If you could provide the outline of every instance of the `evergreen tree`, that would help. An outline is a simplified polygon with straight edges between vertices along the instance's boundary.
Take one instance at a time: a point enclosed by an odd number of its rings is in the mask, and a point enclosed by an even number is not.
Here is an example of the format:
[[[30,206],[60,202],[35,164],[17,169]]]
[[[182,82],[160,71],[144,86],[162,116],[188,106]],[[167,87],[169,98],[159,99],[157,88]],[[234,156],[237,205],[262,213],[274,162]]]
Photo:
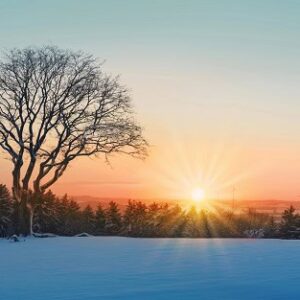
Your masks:
[[[109,206],[106,210],[105,212],[106,220],[105,228],[107,233],[112,234],[117,234],[120,232],[122,225],[122,217],[117,204],[113,201],[112,200],[109,204]]]
[[[123,220],[124,232],[129,235],[134,236],[144,236],[146,235],[147,215],[147,206],[143,203],[139,201],[132,201],[130,200],[127,205],[126,208],[123,218]]]
[[[284,236],[285,237],[290,238],[297,237],[299,238],[298,233],[297,236],[293,236],[295,235],[294,231],[300,227],[300,218],[299,214],[297,214],[295,209],[292,205],[282,213],[282,221],[280,225],[280,231]]]
[[[158,205],[160,204],[154,202],[148,206],[147,223],[146,227],[146,231],[145,235],[151,237],[159,236],[160,234],[160,227],[159,229],[160,221],[160,217],[161,205]]]
[[[10,194],[6,186],[2,184],[0,184],[0,236],[4,237],[8,234],[8,230],[11,223],[12,211],[12,202]]]
[[[186,215],[186,225],[183,231],[183,236],[188,237],[200,237],[199,218],[198,213],[195,207],[194,206],[190,208]]]
[[[57,199],[53,192],[50,190],[44,194],[36,195],[35,203],[36,203],[35,207],[33,223],[34,232],[47,233],[55,233],[57,230],[58,221],[57,218],[57,209],[58,211]]]
[[[179,205],[171,206],[168,204],[162,204],[152,203],[147,207],[146,212],[146,222],[144,222],[144,235],[151,237],[178,237],[182,236],[182,233],[185,226],[186,219],[184,213]]]
[[[95,230],[96,220],[95,215],[90,205],[87,205],[83,211],[81,213],[81,231],[84,232],[91,234],[94,234]]]
[[[209,213],[207,211],[203,210],[201,210],[199,216],[199,233],[200,237],[211,237],[211,231],[209,221]]]
[[[100,235],[105,233],[105,227],[106,221],[105,212],[101,204],[100,203],[97,207],[97,209],[95,215],[95,233],[96,235]]]
[[[179,205],[177,205],[171,209],[170,213],[169,222],[169,226],[170,230],[169,231],[169,235],[173,237],[181,237],[183,233],[183,231],[186,225],[186,220],[185,215],[182,209]]]
[[[67,195],[65,195],[62,199],[57,202],[58,209],[57,216],[58,221],[57,232],[58,234],[70,236],[70,235],[74,235],[80,233],[80,224],[81,226],[80,217],[80,208],[78,204],[74,201],[69,199]]]
[[[290,207],[283,212],[282,216],[282,220],[283,226],[286,226],[288,228],[296,225],[296,222],[299,217],[299,215],[295,213],[295,208],[291,205]]]

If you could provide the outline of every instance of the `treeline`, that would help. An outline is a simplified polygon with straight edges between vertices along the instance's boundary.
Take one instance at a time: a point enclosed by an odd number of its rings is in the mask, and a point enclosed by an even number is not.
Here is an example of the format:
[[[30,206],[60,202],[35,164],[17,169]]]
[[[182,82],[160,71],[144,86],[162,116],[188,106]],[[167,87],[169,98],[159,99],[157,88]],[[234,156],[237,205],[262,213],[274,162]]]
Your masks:
[[[59,198],[50,191],[35,199],[35,208],[33,222],[33,228],[35,233],[49,233],[66,236],[71,236],[85,232],[92,235],[116,235],[138,237],[200,237],[204,238],[215,237],[283,237],[297,238],[297,229],[300,225],[300,217],[292,207],[284,212],[281,224],[276,224],[270,215],[256,212],[250,209],[243,213],[235,213],[221,209],[217,211],[208,211],[204,210],[198,211],[192,206],[187,212],[177,205],[161,204],[155,203],[148,205],[139,201],[129,201],[125,210],[121,213],[118,204],[112,201],[105,209],[100,205],[94,210],[88,205],[83,209],[74,201],[67,196]],[[6,186],[0,184],[0,236],[5,237],[15,234],[22,234],[22,225],[19,220],[19,214],[24,212],[12,198]]]

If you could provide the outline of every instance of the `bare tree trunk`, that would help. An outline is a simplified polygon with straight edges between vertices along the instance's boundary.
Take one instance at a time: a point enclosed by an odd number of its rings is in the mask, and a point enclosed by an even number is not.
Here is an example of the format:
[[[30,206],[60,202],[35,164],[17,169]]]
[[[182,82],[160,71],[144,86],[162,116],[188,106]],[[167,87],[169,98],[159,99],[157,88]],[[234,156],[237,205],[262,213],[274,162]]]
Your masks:
[[[29,214],[29,228],[28,232],[29,230],[29,235],[32,236],[34,232],[33,231],[33,222],[34,210],[32,206],[31,205],[27,205]]]
[[[34,199],[30,199],[31,196],[28,189],[24,190],[21,189],[20,186],[14,186],[13,189],[13,195],[15,199],[18,203],[18,233],[26,235],[33,235],[33,222],[34,208],[31,202]]]
[[[22,199],[18,204],[18,224],[17,233],[19,234],[28,235],[29,233],[29,229],[28,222],[29,224],[28,215],[28,207],[27,207],[25,199]]]

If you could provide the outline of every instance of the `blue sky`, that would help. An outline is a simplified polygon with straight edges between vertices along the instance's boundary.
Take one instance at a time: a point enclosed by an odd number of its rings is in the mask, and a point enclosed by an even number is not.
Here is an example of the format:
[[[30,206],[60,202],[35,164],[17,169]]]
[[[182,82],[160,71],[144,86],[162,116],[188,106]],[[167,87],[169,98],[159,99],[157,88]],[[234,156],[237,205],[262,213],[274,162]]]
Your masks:
[[[31,0],[19,1],[12,0],[8,1],[2,0],[0,6],[0,41],[1,49],[31,45],[54,44],[64,47],[86,50],[107,61],[107,68],[115,72],[125,75],[130,72],[163,74],[168,73],[180,73],[185,76],[203,73],[217,73],[234,79],[244,77],[248,88],[261,88],[260,83],[256,82],[251,86],[251,80],[263,80],[265,86],[272,85],[276,89],[283,85],[291,89],[291,93],[296,93],[295,86],[299,77],[300,63],[298,57],[299,47],[300,5],[298,1],[164,1],[88,1],[69,0],[35,1]],[[267,105],[284,100],[280,98],[270,99],[265,96]],[[291,104],[297,105],[298,101],[283,93],[281,97],[288,96]],[[252,103],[260,107],[259,100],[251,99]]]

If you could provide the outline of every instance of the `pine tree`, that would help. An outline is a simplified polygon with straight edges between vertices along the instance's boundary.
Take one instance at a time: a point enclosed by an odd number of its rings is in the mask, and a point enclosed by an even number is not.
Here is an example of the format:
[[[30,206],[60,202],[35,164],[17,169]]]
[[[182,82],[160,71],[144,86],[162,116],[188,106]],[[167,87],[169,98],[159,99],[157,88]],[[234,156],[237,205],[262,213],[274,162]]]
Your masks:
[[[123,218],[123,223],[124,229],[123,233],[126,235],[132,235],[134,232],[133,225],[134,221],[135,207],[135,202],[131,200],[129,200],[126,206],[126,207]]]
[[[285,237],[293,237],[294,233],[292,232],[300,226],[300,218],[299,214],[297,214],[295,209],[292,205],[282,213],[282,221],[280,225],[280,230]]]
[[[186,225],[183,231],[183,236],[188,237],[200,237],[201,231],[199,225],[199,215],[195,207],[194,206],[190,208],[186,215]]]
[[[291,205],[289,208],[284,211],[282,215],[282,219],[284,226],[290,227],[295,226],[297,218],[300,217],[294,212],[296,211],[294,207]]]
[[[33,227],[35,232],[48,233],[55,233],[57,230],[58,221],[57,218],[57,209],[58,209],[56,196],[53,194],[51,190],[47,192],[47,193],[36,196],[35,203],[36,203],[35,207],[34,216],[34,223]]]
[[[95,233],[96,235],[100,235],[105,233],[105,227],[106,221],[105,212],[101,204],[99,204],[96,211],[95,216]]]
[[[175,205],[175,206],[169,209],[167,220],[168,220],[166,228],[167,234],[167,236],[176,237],[181,237],[184,229],[185,228],[186,220],[185,215],[182,209],[179,205]]]
[[[58,218],[57,234],[66,235],[68,236],[73,235],[80,233],[80,227],[81,223],[80,216],[80,208],[78,204],[74,201],[69,199],[67,195],[66,194],[63,198],[58,201],[57,202],[57,220]]]
[[[133,201],[129,200],[128,204],[127,204],[123,219],[124,233],[133,236],[143,236],[147,235],[147,205],[146,205],[140,201]]]
[[[10,194],[6,186],[2,184],[0,184],[0,236],[5,237],[8,233],[8,229],[11,222],[12,210],[12,202]]]
[[[95,230],[95,224],[96,222],[95,215],[90,205],[87,205],[83,211],[81,213],[81,231],[90,234],[94,234]]]
[[[146,236],[153,237],[157,236],[161,236],[160,230],[161,214],[161,205],[157,203],[153,202],[152,204],[148,205],[147,222],[146,232]]]
[[[209,213],[206,211],[202,209],[199,214],[199,224],[200,236],[203,237],[211,237],[211,230],[209,224]]]
[[[158,212],[156,215],[156,221],[157,227],[156,234],[154,235],[161,237],[165,237],[170,235],[170,229],[169,225],[170,219],[170,208],[169,204],[165,203],[166,204],[161,204],[160,203]]]
[[[112,200],[109,204],[109,206],[106,210],[105,212],[106,220],[105,228],[108,234],[116,234],[120,232],[122,225],[122,218],[117,204],[113,201]]]

